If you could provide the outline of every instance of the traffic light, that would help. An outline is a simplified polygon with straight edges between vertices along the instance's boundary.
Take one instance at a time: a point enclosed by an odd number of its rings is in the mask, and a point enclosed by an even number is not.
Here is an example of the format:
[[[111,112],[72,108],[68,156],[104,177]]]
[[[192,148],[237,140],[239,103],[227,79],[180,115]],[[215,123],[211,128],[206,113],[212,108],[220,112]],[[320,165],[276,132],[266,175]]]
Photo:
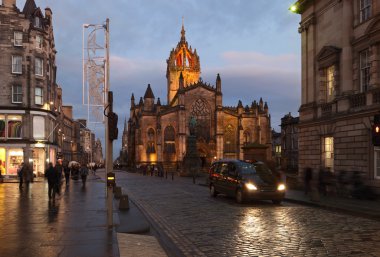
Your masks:
[[[372,127],[372,142],[374,146],[380,146],[380,115],[375,115],[374,118],[374,123]]]
[[[113,112],[109,112],[108,115],[108,130],[109,140],[116,140],[118,137],[118,129],[117,125],[118,121],[118,116],[117,114]]]

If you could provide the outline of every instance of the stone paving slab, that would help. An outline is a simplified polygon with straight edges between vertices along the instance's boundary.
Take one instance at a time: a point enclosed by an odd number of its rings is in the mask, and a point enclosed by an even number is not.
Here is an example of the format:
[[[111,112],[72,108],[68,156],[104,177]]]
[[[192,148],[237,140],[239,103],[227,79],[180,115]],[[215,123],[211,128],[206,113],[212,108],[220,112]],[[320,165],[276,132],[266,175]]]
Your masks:
[[[154,236],[119,233],[117,233],[117,236],[120,254],[121,257],[167,257],[167,255],[160,245],[156,238]]]

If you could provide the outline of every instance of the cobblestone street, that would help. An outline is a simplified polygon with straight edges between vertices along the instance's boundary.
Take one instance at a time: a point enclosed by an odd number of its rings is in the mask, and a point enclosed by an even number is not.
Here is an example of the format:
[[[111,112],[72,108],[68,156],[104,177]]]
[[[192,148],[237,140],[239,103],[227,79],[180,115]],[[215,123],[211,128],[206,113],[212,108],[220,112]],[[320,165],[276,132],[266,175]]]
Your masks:
[[[234,200],[221,196],[210,198],[207,187],[192,183],[192,179],[175,177],[174,181],[169,179],[147,176],[131,173],[117,173],[117,182],[136,204],[154,221],[160,232],[164,232],[185,256],[361,256],[380,256],[380,222],[305,206],[287,203],[277,206],[269,202],[254,202],[242,205],[235,204]],[[204,182],[203,179],[198,179],[197,183]]]

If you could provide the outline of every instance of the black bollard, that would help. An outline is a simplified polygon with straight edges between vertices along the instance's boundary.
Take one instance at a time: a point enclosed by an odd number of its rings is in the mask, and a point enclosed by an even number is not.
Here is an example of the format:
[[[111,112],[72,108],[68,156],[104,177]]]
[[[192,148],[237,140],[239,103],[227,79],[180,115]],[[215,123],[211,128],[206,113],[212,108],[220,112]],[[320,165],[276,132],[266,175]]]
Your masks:
[[[167,172],[166,170],[165,174],[166,180],[167,178]]]
[[[174,172],[171,173],[172,177],[172,180],[174,180]]]

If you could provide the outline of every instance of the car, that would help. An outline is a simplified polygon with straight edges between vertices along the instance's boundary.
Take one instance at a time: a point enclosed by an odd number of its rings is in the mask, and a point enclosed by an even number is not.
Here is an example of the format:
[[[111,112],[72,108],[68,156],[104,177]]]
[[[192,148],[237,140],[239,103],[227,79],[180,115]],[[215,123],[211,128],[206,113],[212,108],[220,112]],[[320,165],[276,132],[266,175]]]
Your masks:
[[[280,204],[285,196],[286,187],[279,177],[275,174],[262,162],[249,163],[244,161],[224,159],[225,160],[220,160],[213,163],[209,171],[209,188],[211,196],[215,197],[219,194],[235,197],[237,203],[242,203],[249,199],[258,200],[271,200],[275,204]]]

